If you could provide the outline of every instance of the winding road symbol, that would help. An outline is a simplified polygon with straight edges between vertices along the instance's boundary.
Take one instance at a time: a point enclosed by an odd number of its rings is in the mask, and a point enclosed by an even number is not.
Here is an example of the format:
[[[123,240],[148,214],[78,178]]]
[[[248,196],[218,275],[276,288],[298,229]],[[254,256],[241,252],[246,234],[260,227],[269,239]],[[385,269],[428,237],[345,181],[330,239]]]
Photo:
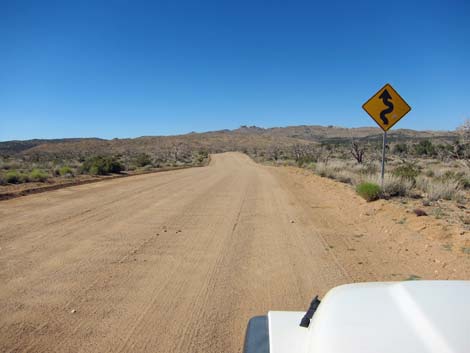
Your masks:
[[[388,100],[391,100],[392,98],[386,88],[379,97],[383,102],[385,106],[389,107],[388,108],[381,111],[380,114],[380,118],[383,122],[383,124],[388,125],[389,123],[388,119],[385,114],[389,114],[393,112],[394,107],[393,103]]]
[[[379,126],[383,131],[387,131],[393,127],[397,122],[411,110],[411,108],[390,84],[385,84],[382,88],[375,93],[362,107]]]

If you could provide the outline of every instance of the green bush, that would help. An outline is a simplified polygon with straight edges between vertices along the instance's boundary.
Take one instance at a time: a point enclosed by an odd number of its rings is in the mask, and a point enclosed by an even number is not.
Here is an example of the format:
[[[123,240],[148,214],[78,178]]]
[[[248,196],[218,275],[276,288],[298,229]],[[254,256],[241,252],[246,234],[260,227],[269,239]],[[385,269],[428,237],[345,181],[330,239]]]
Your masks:
[[[48,176],[48,174],[41,170],[36,168],[34,168],[29,174],[29,179],[30,181],[43,182],[47,180]]]
[[[413,185],[416,181],[416,177],[420,174],[420,171],[414,166],[412,164],[406,163],[396,168],[392,171],[392,175],[413,182]]]
[[[92,157],[86,160],[83,164],[81,169],[83,173],[86,173],[94,175],[105,175],[111,173],[120,173],[124,169],[121,163],[114,157],[95,156],[97,157]]]
[[[18,171],[14,170],[11,170],[6,173],[5,178],[6,182],[12,184],[22,183],[24,180],[23,176]]]
[[[59,170],[60,177],[61,176],[66,176],[70,175],[73,176],[74,174],[74,173],[71,167],[67,166],[62,166]]]
[[[437,154],[435,146],[433,145],[431,141],[427,140],[423,140],[413,146],[414,149],[414,153],[419,156],[424,156],[431,157],[436,155]]]
[[[318,161],[312,156],[303,156],[296,159],[296,163],[299,168],[305,167],[304,166],[312,163],[316,163]]]
[[[381,189],[379,185],[372,183],[368,182],[364,182],[359,184],[356,186],[356,192],[367,201],[372,201],[376,200],[380,197],[381,193]]]
[[[104,171],[103,167],[102,169],[99,165],[92,165],[89,170],[88,169],[89,174],[94,175],[103,175],[108,174]]]
[[[419,175],[419,171],[416,167],[409,163],[406,163],[394,169],[392,173],[393,174],[398,177],[410,178],[414,178],[418,176]]]

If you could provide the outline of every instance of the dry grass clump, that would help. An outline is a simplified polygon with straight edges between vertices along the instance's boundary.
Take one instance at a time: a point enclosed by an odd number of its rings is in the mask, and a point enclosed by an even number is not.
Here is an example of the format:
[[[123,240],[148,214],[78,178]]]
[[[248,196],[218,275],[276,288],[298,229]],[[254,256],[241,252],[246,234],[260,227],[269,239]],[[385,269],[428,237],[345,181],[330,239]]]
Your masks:
[[[314,169],[315,173],[323,177],[326,177],[332,179],[337,180],[344,183],[355,184],[357,179],[357,174],[350,170],[351,168],[348,162],[346,161],[337,160],[329,163],[320,162],[315,165]]]
[[[363,175],[375,174],[379,172],[381,167],[379,162],[371,162],[370,163],[356,164],[351,167],[351,171],[352,171],[358,174]]]
[[[452,165],[446,164],[441,165],[434,165],[425,172],[426,176],[437,180],[444,181],[451,180],[458,181],[461,187],[466,189],[470,189],[470,170],[458,164],[457,165],[453,164]]]
[[[326,163],[322,162],[320,162],[316,164],[314,169],[317,174],[323,177],[333,178],[335,172],[334,168]]]
[[[348,170],[341,170],[337,172],[334,179],[335,179],[341,182],[354,185],[357,184],[358,177],[357,176],[357,175],[352,172]]]
[[[437,178],[431,178],[423,176],[419,176],[416,180],[416,188],[425,194],[430,201],[445,200],[453,200],[460,201],[464,196],[462,192],[465,186],[460,179],[456,179],[449,177],[443,177],[445,174],[440,174],[441,176]]]
[[[436,165],[429,169],[432,170],[433,174],[432,177],[437,178],[448,178],[454,174],[454,170],[445,166],[439,166]]]
[[[457,199],[461,188],[459,182],[454,180],[433,180],[428,183],[426,191],[425,191],[429,200],[434,201],[441,200],[439,199],[448,200]]]
[[[416,189],[425,193],[426,193],[429,187],[429,185],[432,179],[428,177],[420,175],[415,180],[415,187]]]

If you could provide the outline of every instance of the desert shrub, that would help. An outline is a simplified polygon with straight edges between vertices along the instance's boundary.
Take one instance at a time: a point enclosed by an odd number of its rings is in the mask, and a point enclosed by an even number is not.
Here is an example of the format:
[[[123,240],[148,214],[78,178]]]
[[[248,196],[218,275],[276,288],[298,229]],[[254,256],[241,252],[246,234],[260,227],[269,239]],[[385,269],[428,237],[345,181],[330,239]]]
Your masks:
[[[329,163],[319,162],[315,164],[313,169],[315,173],[323,177],[339,180],[340,181],[349,183],[352,182],[352,177],[354,174],[351,169],[352,168],[347,161],[341,160],[336,160]]]
[[[92,175],[103,175],[107,174],[102,166],[97,164],[93,164],[88,170],[88,173]]]
[[[414,180],[405,179],[405,178],[396,177],[387,174],[384,179],[383,190],[384,193],[390,196],[405,196],[409,195],[409,194],[412,189],[414,185]]]
[[[459,190],[457,191],[456,191],[452,198],[457,204],[465,206],[466,205],[468,201],[466,197],[464,192],[461,191],[463,190]]]
[[[323,177],[327,177],[328,173],[329,173],[329,169],[327,165],[324,163],[320,162],[316,164],[315,168],[315,172],[319,175]]]
[[[411,187],[414,187],[416,182],[416,178],[420,173],[419,169],[415,166],[409,163],[408,163],[401,165],[394,169],[391,174],[395,177],[403,180],[403,186],[405,186],[405,184],[411,183]]]
[[[302,167],[307,164],[309,164],[316,161],[315,160],[315,159],[309,156],[304,156],[297,159],[296,160],[297,166],[301,168]]]
[[[312,169],[317,175],[328,178],[333,179],[345,183],[351,184],[355,184],[359,178],[358,171],[363,168],[367,168],[366,166],[355,164],[357,163],[351,163],[351,161],[339,160],[334,160],[328,163],[320,162],[316,163]]]
[[[48,174],[41,170],[37,168],[34,168],[29,174],[29,180],[32,181],[39,182],[43,182],[47,180],[48,176]]]
[[[20,183],[24,182],[24,178],[22,174],[19,172],[15,170],[9,170],[5,175],[5,179],[7,183],[14,184]]]
[[[58,171],[60,176],[73,176],[74,174],[74,173],[71,167],[67,166],[62,166]]]
[[[202,163],[203,163],[206,158],[207,157],[203,157],[205,156],[199,154],[196,159],[197,163],[201,164]]]
[[[459,183],[461,187],[465,189],[469,189],[470,187],[470,176],[464,172],[462,171],[456,171],[448,169],[444,169],[444,170],[439,171],[439,173],[435,175],[435,180],[438,181],[445,183],[448,181],[455,181]]]
[[[459,180],[463,175],[463,173],[454,171],[452,170],[447,170],[441,174],[438,178],[439,179],[444,181],[447,180]]]
[[[435,147],[430,140],[423,140],[413,146],[414,150],[414,153],[419,156],[423,156],[430,157],[437,155]]]
[[[338,167],[332,164],[322,163],[324,162],[318,162],[315,167],[315,172],[320,176],[329,178],[334,179],[338,171]]]
[[[441,178],[445,175],[449,176],[449,172],[453,172],[451,171],[453,170],[448,167],[444,167],[440,166],[440,167],[437,166],[433,169],[434,173],[433,177],[437,178]]]
[[[304,166],[304,168],[309,169],[314,171],[316,168],[316,164],[317,163],[312,162],[308,163],[308,164]]]
[[[368,182],[364,182],[359,184],[356,186],[356,192],[367,201],[372,201],[376,200],[380,197],[381,193],[381,189],[379,185],[372,183]]]
[[[287,167],[291,167],[296,166],[295,161],[288,159],[290,160],[285,160],[280,164]]]
[[[2,163],[2,169],[7,170],[13,170],[20,169],[22,164],[16,161],[12,161],[6,162],[6,161]]]
[[[88,173],[94,175],[105,175],[111,173],[118,173],[122,171],[123,167],[121,163],[115,157],[111,157],[95,156],[97,157],[92,157],[86,160],[83,164],[81,169],[83,173]]]
[[[441,199],[446,200],[451,200],[457,197],[461,189],[458,181],[452,180],[436,180],[428,183],[426,192],[428,196],[428,199],[432,201],[436,201]]]
[[[392,153],[397,154],[407,154],[409,149],[408,150],[408,145],[405,143],[397,143],[393,148]]]
[[[140,153],[142,154],[137,155],[134,160],[134,164],[138,167],[144,167],[152,164],[152,160],[151,156],[145,153]]]
[[[0,174],[0,185],[3,185],[7,184],[7,183],[6,179],[4,175]]]
[[[199,164],[203,163],[209,156],[209,153],[207,151],[201,150],[197,152],[196,158],[196,162]],[[281,158],[278,158],[274,160],[276,161]],[[279,153],[282,154],[282,151]],[[279,157],[281,157],[280,155]]]
[[[427,192],[429,186],[430,180],[428,177],[420,176],[416,177],[415,188],[424,192]]]
[[[412,165],[413,164],[406,163],[396,168],[391,172],[394,176],[414,181],[415,179],[419,174],[419,169]]]
[[[119,161],[112,158],[111,158],[107,160],[105,166],[109,173],[120,173],[124,168],[120,162]]]
[[[466,189],[470,189],[470,176],[467,175],[463,176],[460,180],[460,184],[462,187],[462,188]]]
[[[152,165],[147,165],[145,166],[140,168],[140,171],[150,171],[154,168],[153,167]]]

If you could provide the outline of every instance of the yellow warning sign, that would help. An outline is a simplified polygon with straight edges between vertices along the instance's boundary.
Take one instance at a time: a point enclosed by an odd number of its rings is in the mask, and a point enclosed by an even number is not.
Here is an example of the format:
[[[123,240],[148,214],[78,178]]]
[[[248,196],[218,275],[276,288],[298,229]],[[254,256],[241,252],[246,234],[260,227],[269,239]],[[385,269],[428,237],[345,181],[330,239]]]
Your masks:
[[[387,84],[382,88],[361,107],[368,113],[383,130],[387,131],[409,112],[411,108],[399,94],[395,90],[390,84]]]

